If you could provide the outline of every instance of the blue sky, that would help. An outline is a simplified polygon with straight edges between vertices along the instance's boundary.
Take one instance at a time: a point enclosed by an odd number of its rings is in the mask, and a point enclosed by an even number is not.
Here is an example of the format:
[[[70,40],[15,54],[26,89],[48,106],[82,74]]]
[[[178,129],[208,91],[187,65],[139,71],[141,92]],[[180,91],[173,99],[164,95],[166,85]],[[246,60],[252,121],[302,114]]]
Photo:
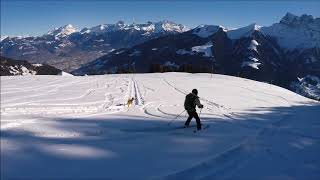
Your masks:
[[[114,23],[119,20],[123,20],[127,23],[131,23],[134,21],[137,23],[143,23],[147,21],[158,21],[166,19],[192,27],[202,24],[209,24],[222,25],[228,28],[235,28],[247,25],[253,23],[266,26],[279,21],[284,16],[287,11],[297,15],[305,14],[309,14],[315,17],[320,17],[320,1],[290,1],[286,0],[278,1],[274,0],[270,1],[255,0],[239,1],[232,0],[226,1],[218,1],[200,0],[196,1],[188,0],[184,0],[162,1],[158,0],[148,1],[144,0],[136,1],[123,0],[118,1],[88,0],[1,0],[1,35],[8,35],[12,36],[21,35],[40,35],[45,33],[49,30],[67,24],[71,24],[80,29],[84,27],[90,27],[105,23]]]

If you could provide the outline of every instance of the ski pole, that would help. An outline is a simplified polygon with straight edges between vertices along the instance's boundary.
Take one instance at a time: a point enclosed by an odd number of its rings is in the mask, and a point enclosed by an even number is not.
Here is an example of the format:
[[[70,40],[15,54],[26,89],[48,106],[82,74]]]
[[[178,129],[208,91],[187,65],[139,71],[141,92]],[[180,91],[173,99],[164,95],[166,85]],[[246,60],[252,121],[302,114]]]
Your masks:
[[[200,109],[199,117],[200,119],[201,113],[203,108]]]
[[[183,110],[183,111],[172,119],[168,124],[169,125],[178,118],[181,114],[185,112],[187,110]]]

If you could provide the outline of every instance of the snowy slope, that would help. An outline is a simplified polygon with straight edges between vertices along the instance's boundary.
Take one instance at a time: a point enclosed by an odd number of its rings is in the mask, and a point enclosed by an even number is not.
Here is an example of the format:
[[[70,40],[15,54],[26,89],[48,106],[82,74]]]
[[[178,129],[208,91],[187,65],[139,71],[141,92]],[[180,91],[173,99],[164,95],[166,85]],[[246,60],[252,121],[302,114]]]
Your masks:
[[[320,104],[285,89],[264,83],[229,76],[204,74],[170,73],[162,74],[134,74],[73,77],[69,76],[59,76],[1,77],[1,179],[19,178],[30,179],[58,178],[63,179],[95,178],[108,179],[273,179],[320,179],[320,151],[320,123],[318,119],[320,112]],[[183,125],[186,118],[183,105],[185,94],[195,87],[198,87],[200,99],[205,107],[201,113],[202,123],[211,126],[199,133],[193,133],[194,127],[190,129],[174,129]],[[124,105],[130,96],[137,99],[130,108]],[[185,86],[193,82],[194,87]],[[174,118],[181,113],[180,117]]]

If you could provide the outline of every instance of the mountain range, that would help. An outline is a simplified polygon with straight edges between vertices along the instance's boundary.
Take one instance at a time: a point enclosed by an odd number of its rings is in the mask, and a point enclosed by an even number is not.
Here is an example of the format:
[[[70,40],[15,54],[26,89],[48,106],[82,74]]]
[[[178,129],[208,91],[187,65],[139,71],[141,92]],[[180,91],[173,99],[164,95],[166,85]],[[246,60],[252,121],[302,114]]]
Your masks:
[[[143,73],[154,72],[177,71],[190,72],[211,72],[243,77],[255,80],[262,81],[278,85],[292,90],[309,97],[316,99],[320,99],[320,81],[318,81],[320,76],[320,18],[314,18],[309,15],[296,16],[288,12],[279,22],[267,27],[262,27],[256,24],[252,24],[245,27],[230,30],[221,26],[207,25],[202,25],[188,31],[181,33],[164,36],[141,43],[130,48],[118,49],[89,63],[74,71],[73,73],[78,75],[135,72]]]
[[[296,16],[288,12],[279,22],[265,27],[253,24],[237,29],[230,29],[217,25],[201,25],[193,29],[189,29],[182,25],[167,21],[163,21],[155,23],[151,22],[143,24],[132,24],[128,25],[121,21],[115,24],[105,24],[90,28],[85,28],[79,31],[70,25],[55,29],[42,36],[36,37],[8,37],[1,41],[1,53],[5,56],[19,59],[23,58],[33,62],[40,63],[44,62],[77,75],[138,72],[137,73],[178,71],[187,72],[207,72],[238,76],[274,84],[290,89],[303,95],[315,99],[320,99],[320,19],[309,15]]]
[[[102,24],[94,27],[77,30],[74,26],[70,24],[54,29],[43,35],[34,37],[3,37],[1,41],[1,55],[7,57],[18,59],[26,59],[32,63],[46,63],[65,71],[71,71],[77,69],[81,65],[91,61],[116,49],[121,48],[127,48],[154,38],[170,34],[180,33],[189,30],[183,25],[165,20],[158,22],[148,22],[144,24],[126,24],[122,21],[120,21],[115,24]]]

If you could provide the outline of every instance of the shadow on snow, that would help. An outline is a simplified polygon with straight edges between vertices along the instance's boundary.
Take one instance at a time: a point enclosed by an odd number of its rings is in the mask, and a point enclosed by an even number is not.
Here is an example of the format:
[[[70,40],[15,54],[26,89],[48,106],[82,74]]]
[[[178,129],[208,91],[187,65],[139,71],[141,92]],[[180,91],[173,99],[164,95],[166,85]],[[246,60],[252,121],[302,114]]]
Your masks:
[[[113,115],[102,119],[90,118],[59,118],[41,121],[47,128],[34,130],[26,128],[1,130],[1,178],[17,177],[37,179],[61,177],[68,178],[79,177],[83,178],[138,179],[148,179],[152,178],[161,179],[242,179],[271,178],[316,179],[320,179],[320,104],[303,104],[298,106],[251,109],[249,114],[241,113],[214,117],[210,114],[203,113],[201,118],[203,124],[207,124],[211,127],[199,133],[192,133],[193,129],[176,129],[183,126],[186,117],[179,117],[168,127],[168,122],[173,119],[164,120],[159,118],[140,116]],[[194,118],[191,123],[195,124]]]

